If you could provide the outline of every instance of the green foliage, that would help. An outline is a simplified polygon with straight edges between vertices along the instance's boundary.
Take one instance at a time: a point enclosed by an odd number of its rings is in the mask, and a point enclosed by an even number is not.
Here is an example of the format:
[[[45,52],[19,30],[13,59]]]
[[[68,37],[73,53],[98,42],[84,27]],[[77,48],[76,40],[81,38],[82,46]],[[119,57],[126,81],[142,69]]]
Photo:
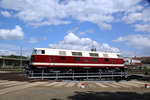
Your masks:
[[[18,55],[2,55],[1,57],[6,58],[6,60],[5,60],[5,66],[19,66],[20,65],[20,59],[21,59],[21,56],[18,56]],[[28,60],[28,57],[22,56],[22,60]],[[12,58],[12,60],[9,60],[8,58]],[[16,61],[15,59],[17,59]],[[1,63],[3,62],[1,61]],[[8,60],[7,59],[8,59]],[[13,60],[14,59],[14,60]],[[24,64],[24,63],[23,63]],[[2,65],[1,66],[2,66]]]
[[[7,55],[9,56],[4,55],[6,56],[2,55],[2,57],[7,58],[11,58],[20,59],[21,57],[21,56],[15,55]],[[23,56],[22,57],[22,59],[27,59],[27,57]]]

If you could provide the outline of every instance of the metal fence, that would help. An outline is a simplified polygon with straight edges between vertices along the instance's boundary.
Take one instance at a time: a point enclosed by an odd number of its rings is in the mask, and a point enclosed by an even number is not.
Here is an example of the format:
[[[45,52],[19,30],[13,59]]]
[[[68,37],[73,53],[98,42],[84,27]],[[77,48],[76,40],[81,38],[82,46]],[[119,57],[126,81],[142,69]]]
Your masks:
[[[68,73],[62,73],[58,72],[52,73],[45,72],[45,70],[41,70],[41,73],[39,70],[38,72],[31,70],[24,70],[25,75],[30,78],[34,78],[45,79],[67,79],[65,78],[70,79],[84,79],[95,78],[99,78],[101,80],[103,78],[113,78],[111,79],[118,78],[124,78],[122,77],[127,78],[129,76],[127,71],[125,72],[121,72],[123,71],[119,72],[112,72],[114,71],[108,72],[88,72],[88,71],[85,73],[77,73],[73,71],[74,72]]]

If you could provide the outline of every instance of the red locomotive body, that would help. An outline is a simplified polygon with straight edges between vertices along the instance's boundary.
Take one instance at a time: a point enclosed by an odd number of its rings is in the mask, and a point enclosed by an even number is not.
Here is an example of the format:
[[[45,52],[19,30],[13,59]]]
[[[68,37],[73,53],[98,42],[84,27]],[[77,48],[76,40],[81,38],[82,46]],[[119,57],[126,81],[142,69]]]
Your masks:
[[[54,79],[61,78],[69,78],[73,79],[75,78],[79,79],[90,78],[104,78],[108,77],[110,78],[117,77],[115,78],[120,77],[127,76],[126,71],[125,73],[124,63],[123,59],[119,53],[100,52],[92,51],[88,51],[68,50],[56,49],[40,48],[35,48],[31,56],[31,59],[29,67],[25,71],[25,73],[28,73],[28,76],[37,78],[56,78]]]
[[[119,53],[112,53],[104,52],[86,51],[68,50],[53,49],[35,48],[33,53],[31,57],[31,66],[37,68],[37,67],[50,68],[58,67],[69,68],[88,68],[86,67],[93,68],[124,68],[124,64],[123,59]]]

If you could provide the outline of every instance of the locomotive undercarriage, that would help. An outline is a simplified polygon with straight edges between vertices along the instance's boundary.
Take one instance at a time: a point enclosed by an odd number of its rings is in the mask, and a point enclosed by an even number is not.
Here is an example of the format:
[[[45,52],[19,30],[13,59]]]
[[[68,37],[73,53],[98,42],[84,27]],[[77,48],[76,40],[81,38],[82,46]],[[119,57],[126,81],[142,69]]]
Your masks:
[[[54,67],[49,67],[51,68],[45,67],[28,67],[30,68],[25,68],[24,72],[26,76],[30,77],[31,78],[48,79],[61,79],[78,80],[83,80],[88,79],[101,80],[106,79],[111,80],[109,79],[113,80],[128,79],[128,73],[126,69],[124,68],[111,68],[107,67],[97,68],[86,67],[82,68],[77,68],[71,67],[73,68],[63,67],[58,67],[60,68]]]

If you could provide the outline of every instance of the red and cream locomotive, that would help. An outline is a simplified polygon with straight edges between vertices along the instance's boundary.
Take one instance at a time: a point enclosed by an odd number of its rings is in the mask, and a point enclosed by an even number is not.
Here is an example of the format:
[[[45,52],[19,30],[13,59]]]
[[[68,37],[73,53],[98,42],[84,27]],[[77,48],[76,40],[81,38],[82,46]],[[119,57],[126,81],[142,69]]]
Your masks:
[[[30,70],[43,70],[43,69],[47,72],[52,73],[56,72],[63,73],[70,73],[74,72],[79,73],[87,73],[88,70],[88,73],[97,73],[101,71],[104,72],[114,71],[115,72],[120,72],[118,71],[124,72],[125,67],[124,66],[124,61],[120,53],[101,52],[93,51],[87,51],[69,50],[58,49],[40,48],[34,48],[34,50],[31,56],[31,61],[29,66],[30,68]]]

